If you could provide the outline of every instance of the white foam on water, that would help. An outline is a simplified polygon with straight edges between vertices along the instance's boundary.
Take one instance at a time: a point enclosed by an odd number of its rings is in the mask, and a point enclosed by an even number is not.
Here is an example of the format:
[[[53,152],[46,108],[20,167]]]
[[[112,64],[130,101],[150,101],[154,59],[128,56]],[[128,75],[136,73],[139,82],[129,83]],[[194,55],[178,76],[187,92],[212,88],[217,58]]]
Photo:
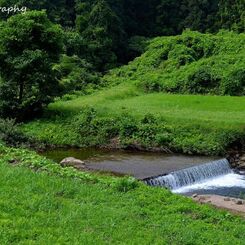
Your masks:
[[[224,188],[235,187],[245,188],[245,176],[233,173],[228,174],[224,175],[215,178],[209,179],[208,180],[193,184],[193,185],[184,186],[176,189],[172,190],[172,192],[177,193],[184,193],[196,191],[201,190],[212,190],[220,188]]]
[[[197,183],[205,182],[205,181],[209,180],[223,176],[227,174],[231,174],[234,172],[233,171],[230,167],[229,163],[227,159],[223,159],[219,160],[204,164],[184,169],[172,172],[170,174],[157,177],[147,180],[147,184],[154,186],[164,186],[172,190],[176,190],[183,187],[188,186],[194,185]]]

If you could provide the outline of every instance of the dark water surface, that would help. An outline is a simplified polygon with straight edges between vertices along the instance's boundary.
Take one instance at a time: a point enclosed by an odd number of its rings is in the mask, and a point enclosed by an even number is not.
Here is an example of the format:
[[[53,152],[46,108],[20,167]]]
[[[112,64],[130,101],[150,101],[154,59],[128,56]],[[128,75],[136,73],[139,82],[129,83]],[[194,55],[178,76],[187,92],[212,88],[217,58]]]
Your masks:
[[[88,149],[52,149],[41,154],[48,158],[58,162],[67,157],[74,157],[81,160],[85,161],[87,167],[91,168],[91,169],[130,175],[140,179],[167,173],[177,170],[197,165],[214,160],[214,157],[196,156],[192,156],[155,153],[136,152],[124,151],[112,151],[108,150]]]
[[[93,149],[63,149],[51,149],[41,154],[57,162],[59,162],[67,157],[73,157],[85,161],[86,165],[90,169],[121,174],[131,175],[139,179],[142,179],[154,176],[158,176],[180,170],[210,162],[219,158],[215,157],[195,156],[190,156],[175,154],[147,153],[143,152],[117,151]],[[184,195],[191,195],[195,193],[200,194],[212,194],[235,197],[245,197],[245,173],[241,174],[236,173],[232,173],[210,179],[205,180],[199,183],[183,187],[172,191]]]

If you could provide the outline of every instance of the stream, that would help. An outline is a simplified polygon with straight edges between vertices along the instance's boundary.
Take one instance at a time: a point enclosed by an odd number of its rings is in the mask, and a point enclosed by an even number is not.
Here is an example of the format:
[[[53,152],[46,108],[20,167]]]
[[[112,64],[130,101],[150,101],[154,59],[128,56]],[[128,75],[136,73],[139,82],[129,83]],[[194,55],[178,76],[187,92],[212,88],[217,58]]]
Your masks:
[[[54,161],[59,162],[67,157],[74,157],[81,160],[85,161],[87,167],[91,169],[96,170],[107,172],[111,172],[119,174],[131,175],[138,179],[142,179],[154,176],[197,165],[202,163],[211,161],[215,159],[211,157],[195,156],[178,155],[159,153],[140,152],[122,151],[116,151],[96,149],[75,149],[61,149],[54,149],[47,151],[41,154]]]
[[[158,181],[144,181],[148,184],[155,186],[170,187],[164,182],[176,184],[176,176],[183,178],[178,180],[179,185],[170,188],[172,192],[187,195],[191,195],[195,193],[200,194],[214,194],[235,197],[245,197],[245,175],[233,171],[229,166],[225,159],[217,160],[220,159],[216,157],[198,156],[192,156],[177,154],[154,153],[144,152],[117,151],[96,149],[91,148],[87,149],[66,149],[61,148],[57,149],[53,149],[43,152],[42,155],[57,162],[59,162],[67,157],[74,157],[84,161],[87,168],[93,170],[112,173],[122,175],[130,175],[141,180],[150,179]]]

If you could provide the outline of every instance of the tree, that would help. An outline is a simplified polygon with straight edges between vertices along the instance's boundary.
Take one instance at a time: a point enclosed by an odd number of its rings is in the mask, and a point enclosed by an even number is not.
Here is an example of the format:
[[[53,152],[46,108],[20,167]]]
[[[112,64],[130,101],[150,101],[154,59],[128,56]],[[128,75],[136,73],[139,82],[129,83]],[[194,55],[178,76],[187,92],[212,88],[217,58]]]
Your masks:
[[[2,79],[0,82],[0,115],[3,117],[13,117],[22,120],[39,111],[52,100],[57,93],[59,88],[59,84],[52,69],[53,64],[58,62],[63,46],[63,34],[61,28],[57,25],[52,24],[48,19],[45,11],[31,11],[24,14],[17,15],[10,17],[6,22],[1,22],[0,31],[0,75]]]
[[[230,29],[240,32],[244,32],[245,30],[245,12],[244,7],[245,1],[243,0],[219,0],[219,10],[218,14],[220,19],[219,26],[222,28],[232,30]]]
[[[99,71],[103,71],[114,66],[117,61],[117,57],[122,55],[121,52],[124,48],[123,36],[124,34],[121,22],[117,15],[112,10],[105,0],[98,0],[92,9],[89,16],[88,26],[82,34],[86,41],[88,45],[90,59],[89,61],[93,62]]]
[[[180,28],[179,27],[180,23],[182,23],[183,19],[183,9],[181,9],[181,1],[165,0],[160,0],[157,9],[156,24],[158,29],[158,33],[161,35],[175,35],[181,32]]]
[[[199,31],[204,32],[208,30],[215,31],[217,31],[217,26],[215,25],[216,21],[216,14],[218,10],[218,0],[182,0],[182,9],[184,9],[185,10],[182,15],[184,17],[183,20],[180,25],[180,29],[182,30],[188,28]]]

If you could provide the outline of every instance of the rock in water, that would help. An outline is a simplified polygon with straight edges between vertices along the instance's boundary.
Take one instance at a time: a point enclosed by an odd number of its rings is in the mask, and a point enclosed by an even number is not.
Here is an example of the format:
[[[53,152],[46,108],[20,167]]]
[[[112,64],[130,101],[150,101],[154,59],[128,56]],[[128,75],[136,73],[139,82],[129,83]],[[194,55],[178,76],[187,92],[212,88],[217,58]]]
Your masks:
[[[237,199],[235,202],[235,204],[240,205],[244,204],[244,201],[240,199]]]
[[[245,162],[239,162],[238,167],[239,170],[244,170],[245,168]]]
[[[226,197],[225,196],[224,201],[230,201],[232,200],[228,197]]]
[[[84,162],[81,160],[77,159],[73,157],[68,157],[64,159],[60,162],[61,166],[66,167],[71,166],[77,168],[85,168],[85,162]]]

